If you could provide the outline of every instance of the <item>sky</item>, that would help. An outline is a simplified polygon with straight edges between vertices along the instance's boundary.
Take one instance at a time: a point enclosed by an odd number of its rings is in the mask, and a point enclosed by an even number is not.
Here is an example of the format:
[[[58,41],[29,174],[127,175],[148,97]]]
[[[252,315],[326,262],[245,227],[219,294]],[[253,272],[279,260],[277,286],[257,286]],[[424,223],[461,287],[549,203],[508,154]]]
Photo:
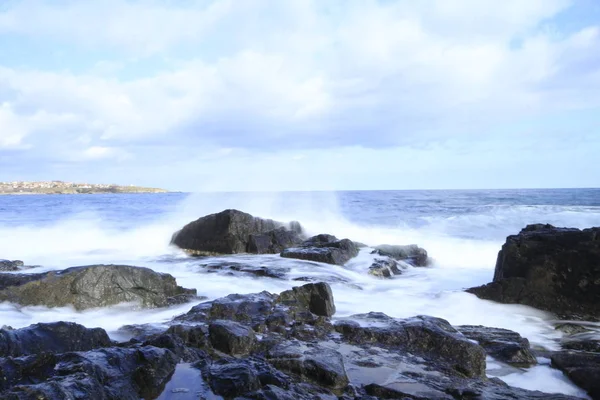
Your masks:
[[[46,180],[143,185],[183,191],[337,190],[600,187],[600,3],[596,0],[95,0],[1,0],[0,5],[0,181]]]

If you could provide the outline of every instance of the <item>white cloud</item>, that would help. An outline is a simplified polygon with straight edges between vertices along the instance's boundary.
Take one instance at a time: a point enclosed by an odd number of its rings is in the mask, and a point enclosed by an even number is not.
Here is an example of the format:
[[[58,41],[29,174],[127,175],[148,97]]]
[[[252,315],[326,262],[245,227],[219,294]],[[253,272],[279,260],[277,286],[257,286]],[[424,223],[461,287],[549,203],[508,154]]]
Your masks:
[[[81,161],[110,159],[125,161],[143,146],[179,146],[182,155],[186,148],[223,148],[219,154],[227,157],[230,148],[288,149],[297,155],[300,148],[364,146],[373,147],[434,145],[451,137],[456,140],[490,136],[493,128],[528,118],[546,119],[550,115],[600,107],[600,66],[595,55],[600,53],[599,26],[582,26],[573,31],[561,31],[560,22],[545,23],[576,3],[564,0],[505,0],[342,1],[298,0],[193,1],[175,5],[171,2],[110,0],[105,2],[64,1],[53,3],[28,0],[16,2],[0,14],[0,34],[43,41],[46,46],[77,48],[76,57],[89,57],[93,66],[86,72],[54,71],[41,61],[27,69],[0,64],[0,147],[45,146],[54,141]],[[131,63],[148,67],[149,72],[121,77]],[[109,59],[97,59],[97,49]]]

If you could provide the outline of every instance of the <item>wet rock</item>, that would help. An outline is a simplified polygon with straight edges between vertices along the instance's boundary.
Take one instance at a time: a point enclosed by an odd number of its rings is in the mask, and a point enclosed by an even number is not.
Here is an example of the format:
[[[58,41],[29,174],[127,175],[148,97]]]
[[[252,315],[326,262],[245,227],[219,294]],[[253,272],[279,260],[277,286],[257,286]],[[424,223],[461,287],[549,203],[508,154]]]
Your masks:
[[[286,224],[268,219],[262,219],[237,210],[229,209],[222,212],[205,216],[184,226],[181,230],[174,234],[171,243],[193,255],[210,255],[243,253],[266,254],[275,254],[280,252],[284,249],[302,243],[302,228],[298,222]]]
[[[0,271],[4,272],[7,271],[17,271],[23,269],[24,265],[24,262],[20,260],[16,260],[12,261],[8,260],[0,259]]]
[[[234,294],[195,306],[191,310],[185,314],[175,318],[175,322],[190,322],[194,323],[212,321],[221,319],[242,322],[253,325],[262,323],[273,310],[274,303],[278,296],[265,291],[259,293],[244,295]]]
[[[369,313],[350,317],[355,320],[363,320],[366,326],[362,326],[358,322],[351,320],[340,320],[334,325],[335,329],[343,335],[343,339],[349,343],[375,345],[387,348],[401,349],[431,360],[435,360],[447,365],[453,370],[467,377],[485,377],[485,363],[486,353],[482,347],[470,341],[443,319],[425,316],[421,316],[400,320],[396,320],[382,313]]]
[[[337,351],[318,345],[310,345],[299,342],[286,342],[276,346],[269,351],[267,357],[272,364],[278,369],[298,376],[303,379],[330,389],[342,389],[346,387],[349,382],[344,365],[343,358]]]
[[[479,297],[504,303],[516,303],[530,306],[556,313],[564,319],[600,320],[600,227],[581,230],[572,228],[557,228],[551,225],[528,225],[517,235],[509,236],[498,255],[493,282],[483,286],[472,288],[468,290]]]
[[[408,245],[391,245],[383,244],[375,247],[371,254],[375,254],[390,257],[396,260],[403,261],[415,266],[425,266],[429,263],[428,254],[426,250],[414,244]]]
[[[325,282],[307,284],[299,287],[295,287],[290,290],[282,292],[277,301],[286,305],[297,306],[308,310],[312,313],[319,316],[330,317],[334,315],[336,310],[332,291],[330,286]]]
[[[485,327],[481,326],[460,326],[456,329],[468,338],[476,341],[484,348],[488,355],[504,363],[521,367],[526,367],[537,364],[537,360],[531,351],[529,341],[517,333],[506,329]]]
[[[175,334],[163,333],[165,334],[158,335],[145,341],[142,345],[145,346],[151,346],[169,350],[178,357],[182,362],[195,362],[205,357],[206,353],[198,348],[189,346],[182,337]]]
[[[77,353],[51,354],[47,353],[19,358],[8,358],[0,359],[0,368],[4,379],[0,380],[0,399],[12,400],[63,399],[110,399],[137,400],[141,398],[154,398],[159,394],[173,372],[178,358],[168,350],[148,346],[139,348],[111,348]]]
[[[386,258],[376,259],[369,268],[369,274],[380,278],[390,278],[396,275],[400,275],[402,272],[399,263],[395,260],[389,257]]]
[[[426,400],[430,399],[441,400],[453,400],[455,397],[435,389],[416,381],[406,381],[398,383],[382,384],[370,384],[365,386],[366,393],[379,399],[419,399]]]
[[[188,326],[186,325],[173,325],[165,332],[166,334],[175,335],[182,339],[186,346],[202,349],[207,347],[209,342],[208,339],[209,332],[207,326],[203,325]]]
[[[205,264],[201,264],[201,266],[209,270],[232,271],[244,273],[260,277],[267,277],[279,279],[283,279],[290,270],[290,268],[278,266],[260,266],[231,262],[212,262]]]
[[[561,370],[576,384],[588,392],[592,399],[600,399],[600,353],[580,352],[569,351],[567,352],[557,352],[551,356],[552,366]]]
[[[228,398],[232,398],[250,392],[254,391],[260,388],[260,382],[258,377],[254,370],[249,364],[241,363],[230,363],[220,364],[216,363],[210,366],[209,373],[209,380],[212,390],[217,394]]]
[[[71,305],[78,310],[113,305],[124,302],[136,302],[146,308],[163,307],[188,301],[194,298],[196,293],[195,289],[186,289],[178,286],[173,276],[156,272],[148,268],[116,265],[96,265],[92,266],[74,267],[62,271],[33,274],[6,281],[4,276],[0,277],[0,281],[4,281],[4,285],[0,283],[0,301],[8,301],[24,305],[44,305],[50,307],[62,307]]]
[[[9,356],[16,357],[27,355],[39,354],[44,352],[59,353],[74,351],[84,351],[102,347],[112,346],[112,343],[107,334],[103,329],[99,328],[90,329],[78,324],[69,322],[57,322],[53,323],[39,323],[25,328],[10,330],[0,329],[0,357],[5,357]]]
[[[232,355],[246,355],[250,353],[255,345],[256,341],[256,337],[253,330],[241,324],[232,321],[220,320],[214,322],[209,325],[209,334],[210,342],[214,348],[224,353]]]
[[[359,251],[357,246],[353,242],[348,239],[338,240],[335,236],[322,234],[310,238],[296,247],[287,248],[281,252],[281,257],[298,259],[338,265],[343,265],[351,259],[357,256]]]

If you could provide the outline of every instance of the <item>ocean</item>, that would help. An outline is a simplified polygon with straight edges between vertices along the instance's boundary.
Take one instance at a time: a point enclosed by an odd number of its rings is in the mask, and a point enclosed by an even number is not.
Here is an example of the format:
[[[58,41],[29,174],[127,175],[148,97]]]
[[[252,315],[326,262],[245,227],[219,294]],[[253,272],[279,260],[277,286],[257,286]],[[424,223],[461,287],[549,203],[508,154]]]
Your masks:
[[[530,223],[548,223],[558,226],[583,228],[600,225],[600,189],[546,189],[536,190],[374,191],[254,193],[200,193],[65,195],[0,195],[0,259],[22,259],[26,264],[40,266],[28,272],[35,272],[101,263],[137,265],[172,274],[182,286],[197,289],[199,295],[212,299],[232,293],[279,292],[301,284],[300,279],[324,280],[332,285],[338,317],[378,310],[396,318],[427,315],[444,318],[454,325],[481,325],[511,329],[529,339],[533,346],[557,350],[561,333],[554,329],[553,315],[524,306],[499,304],[478,299],[462,290],[492,281],[497,254],[507,235],[515,234]],[[309,234],[328,233],[374,246],[380,244],[417,244],[427,250],[434,263],[430,267],[410,269],[393,279],[381,280],[366,274],[373,256],[365,249],[345,266],[321,265],[283,258],[276,255],[243,255],[207,258],[191,258],[169,245],[171,235],[189,221],[232,207],[262,217],[283,221],[298,220]],[[104,327],[114,339],[126,339],[120,327],[127,324],[153,323],[159,325],[188,310],[192,303],[164,309],[143,310],[127,305],[77,312],[70,308],[23,307],[3,302],[0,306],[0,324],[19,328],[35,323],[61,320],[78,322],[89,327]],[[500,367],[490,359],[488,372],[515,386],[545,391],[584,395],[559,372],[548,367],[546,359],[533,368],[494,373]],[[223,262],[265,267],[279,272],[279,278],[263,277],[218,268]]]

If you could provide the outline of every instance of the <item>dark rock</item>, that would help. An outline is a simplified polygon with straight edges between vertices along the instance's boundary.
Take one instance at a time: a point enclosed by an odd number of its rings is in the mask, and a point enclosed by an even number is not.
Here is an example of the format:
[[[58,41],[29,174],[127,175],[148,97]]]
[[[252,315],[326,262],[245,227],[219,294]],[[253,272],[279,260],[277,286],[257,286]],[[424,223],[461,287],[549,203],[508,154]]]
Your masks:
[[[23,261],[17,260],[12,261],[8,260],[0,259],[0,271],[17,271],[23,269],[24,265]]]
[[[112,346],[112,343],[107,334],[103,329],[99,328],[90,329],[78,324],[69,322],[56,322],[54,323],[39,323],[25,328],[12,330],[0,329],[0,357],[5,357],[9,356],[16,357],[37,354],[46,352],[59,353],[74,351],[84,351],[102,347]]]
[[[211,366],[209,370],[209,379],[210,385],[215,394],[221,395],[227,398],[231,398],[242,395],[246,393],[254,391],[260,388],[260,382],[258,377],[253,368],[249,364],[238,362],[240,363],[228,363],[222,364],[216,363]]]
[[[209,342],[208,339],[209,332],[208,331],[208,327],[203,325],[201,326],[197,325],[193,326],[181,325],[173,325],[165,332],[166,334],[175,335],[182,339],[186,346],[202,349],[207,347]]]
[[[358,248],[353,242],[348,239],[338,240],[335,236],[322,234],[310,238],[298,246],[285,249],[281,253],[281,257],[298,259],[325,263],[339,265],[343,265],[351,259],[357,256],[359,252]]]
[[[419,399],[426,400],[430,399],[441,400],[453,400],[455,397],[430,387],[424,384],[415,381],[409,382],[411,381],[384,385],[376,384],[370,384],[365,386],[366,393],[379,399]],[[461,398],[471,398],[469,397],[458,397]]]
[[[531,351],[529,341],[517,333],[506,329],[485,327],[481,326],[460,326],[456,329],[468,338],[476,341],[484,348],[488,355],[502,362],[521,367],[528,367],[532,365],[537,364],[537,360]]]
[[[528,225],[517,235],[509,236],[498,255],[493,282],[483,286],[472,288],[468,290],[479,297],[504,303],[513,303],[522,304],[553,312],[566,319],[600,320],[600,228],[583,229],[557,228],[550,225]]]
[[[390,278],[396,275],[400,275],[402,272],[397,261],[389,257],[381,259],[376,259],[369,268],[369,274],[380,278]]]
[[[216,262],[212,262],[200,265],[210,270],[231,271],[240,272],[253,275],[260,277],[268,277],[272,278],[283,279],[290,270],[290,268],[278,266],[259,266],[233,262],[227,262],[220,261]]]
[[[349,382],[344,365],[343,358],[337,351],[318,345],[306,345],[299,342],[287,342],[276,346],[270,350],[267,356],[270,362],[277,368],[281,370],[298,376],[313,383],[332,389],[342,389],[347,386]]]
[[[330,317],[334,315],[336,310],[335,307],[333,295],[331,288],[327,283],[322,282],[318,283],[311,283],[299,287],[295,287],[290,290],[282,292],[279,297],[278,302],[288,305],[295,305],[308,310],[314,314],[319,316]]]
[[[212,346],[219,351],[232,355],[246,355],[250,353],[255,345],[256,341],[256,337],[253,331],[245,326],[232,321],[223,320],[219,320],[209,324],[209,336]]]
[[[383,244],[375,247],[372,253],[393,258],[393,259],[407,262],[415,266],[426,266],[428,263],[428,254],[426,250],[414,244],[410,245],[391,245]]]
[[[4,284],[0,283],[0,301],[8,301],[22,305],[44,305],[50,307],[61,307],[71,305],[78,310],[112,305],[124,302],[136,302],[145,307],[162,307],[185,302],[195,298],[196,289],[185,289],[177,285],[174,276],[158,273],[148,268],[114,265],[96,265],[70,268],[62,271],[33,274],[6,280],[4,276],[0,277]]]
[[[600,399],[600,353],[578,352],[559,352],[551,355],[552,366],[561,370],[576,384],[588,392],[592,399]]]
[[[263,322],[266,318],[273,310],[274,303],[278,296],[264,291],[259,293],[244,295],[234,294],[195,306],[186,314],[176,317],[174,321],[181,321],[194,323],[212,321],[221,319],[230,320],[247,323],[253,325]]]
[[[352,343],[374,345],[403,350],[430,360],[437,360],[448,365],[455,371],[467,377],[485,377],[485,364],[486,353],[482,347],[470,341],[443,319],[425,316],[420,316],[408,319],[396,320],[382,313],[369,313],[350,317],[354,319],[375,322],[374,326],[362,326],[352,320],[344,320],[336,322],[335,329],[342,334],[345,341]]]
[[[142,345],[145,346],[151,346],[170,350],[174,354],[179,357],[182,362],[195,362],[206,356],[205,352],[195,347],[188,346],[182,337],[175,334],[171,334],[165,333],[146,340]]]
[[[211,255],[244,253],[267,254],[275,254],[280,252],[285,248],[299,244],[302,240],[302,228],[298,222],[286,224],[268,219],[262,219],[237,210],[228,209],[219,213],[208,215],[190,223],[174,234],[171,243],[193,255]]]
[[[19,358],[8,358],[0,359],[0,367],[3,377],[0,381],[0,399],[12,400],[21,399],[86,399],[137,400],[141,398],[156,398],[175,369],[177,357],[168,350],[148,346],[134,349],[128,348],[111,348],[79,353],[50,354],[46,353]]]

